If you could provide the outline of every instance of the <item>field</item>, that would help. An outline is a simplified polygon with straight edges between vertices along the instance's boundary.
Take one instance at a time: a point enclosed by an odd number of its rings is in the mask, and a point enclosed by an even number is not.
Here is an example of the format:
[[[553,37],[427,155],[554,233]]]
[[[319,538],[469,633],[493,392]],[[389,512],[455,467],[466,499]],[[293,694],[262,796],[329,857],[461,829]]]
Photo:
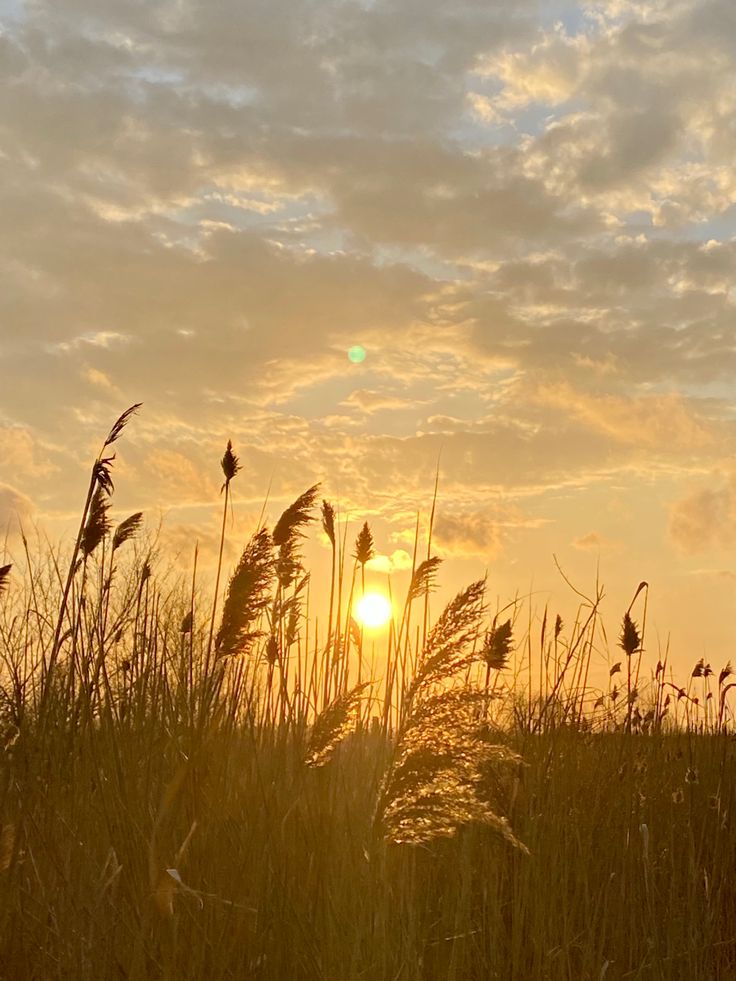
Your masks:
[[[427,599],[440,569],[428,543],[389,631],[384,660],[376,664],[351,609],[373,546],[368,526],[348,546],[333,508],[311,487],[269,528],[255,533],[234,570],[218,570],[215,594],[164,575],[140,530],[140,515],[111,524],[112,449],[133,413],[117,421],[95,462],[72,555],[32,557],[27,547],[0,568],[0,648],[2,652],[0,803],[0,974],[3,979],[305,979],[403,981],[414,979],[591,979],[726,979],[736,977],[734,744],[729,706],[730,668],[715,676],[701,661],[683,688],[669,679],[666,663],[647,667],[643,633],[647,587],[642,583],[623,619],[608,692],[590,694],[588,675],[599,619],[597,596],[583,602],[572,626],[545,616],[535,652],[520,642],[517,610],[489,612],[483,582],[470,584],[430,623]],[[318,517],[334,551],[331,598],[321,637],[315,637],[299,543]],[[223,527],[239,461],[229,446],[223,458]]]

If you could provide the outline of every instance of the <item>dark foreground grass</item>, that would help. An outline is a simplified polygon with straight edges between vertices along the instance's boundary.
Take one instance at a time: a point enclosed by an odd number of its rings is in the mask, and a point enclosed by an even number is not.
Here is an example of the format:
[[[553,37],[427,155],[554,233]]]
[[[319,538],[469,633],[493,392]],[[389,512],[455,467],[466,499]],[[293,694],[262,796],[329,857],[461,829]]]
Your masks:
[[[152,719],[149,726],[132,729],[105,719],[82,737],[70,729],[41,734],[29,727],[2,756],[0,799],[5,824],[0,891],[0,972],[7,979],[317,979],[602,979],[725,979],[736,977],[736,836],[733,829],[735,744],[729,736],[583,734],[561,730],[516,739],[527,764],[493,790],[530,854],[512,848],[483,827],[466,827],[456,837],[421,846],[387,845],[375,832],[373,813],[385,751],[381,736],[363,732],[348,738],[325,768],[307,769],[298,738],[242,731],[208,735],[196,749]],[[151,889],[151,863],[170,869]]]

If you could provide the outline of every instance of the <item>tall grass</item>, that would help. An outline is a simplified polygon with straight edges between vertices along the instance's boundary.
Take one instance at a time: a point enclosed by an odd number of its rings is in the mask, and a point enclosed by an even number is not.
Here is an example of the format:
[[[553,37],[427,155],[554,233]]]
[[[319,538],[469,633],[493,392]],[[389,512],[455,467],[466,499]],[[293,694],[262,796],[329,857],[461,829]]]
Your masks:
[[[707,979],[736,977],[734,788],[730,664],[717,675],[703,660],[680,687],[663,659],[646,679],[644,607],[640,628],[631,605],[623,618],[619,646],[626,663],[625,695],[618,684],[622,664],[613,664],[605,692],[589,688],[590,664],[602,642],[601,589],[581,601],[569,628],[545,614],[537,640],[521,631],[521,604],[490,611],[483,580],[470,584],[430,623],[427,598],[441,570],[430,548],[415,566],[380,663],[366,664],[363,633],[353,625],[353,601],[374,544],[366,523],[350,555],[347,524],[325,499],[319,515],[331,549],[330,601],[321,636],[315,634],[301,543],[316,519],[318,486],[299,496],[272,526],[258,527],[218,595],[230,494],[239,464],[230,444],[223,460],[223,521],[214,597],[183,581],[142,535],[140,513],[115,523],[110,448],[132,417],[131,409],[117,421],[94,464],[77,536],[66,565],[56,551],[36,556],[24,537],[20,555],[2,558],[0,579],[0,977],[11,979],[403,979]]]

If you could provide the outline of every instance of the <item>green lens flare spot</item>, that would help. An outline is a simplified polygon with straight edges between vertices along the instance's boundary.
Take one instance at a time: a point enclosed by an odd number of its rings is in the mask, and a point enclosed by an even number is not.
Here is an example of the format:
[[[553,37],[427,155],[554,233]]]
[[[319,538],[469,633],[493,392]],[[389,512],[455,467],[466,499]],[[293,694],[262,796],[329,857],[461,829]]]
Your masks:
[[[361,363],[365,360],[367,353],[365,349],[360,345],[353,345],[348,351],[348,359],[355,364]]]

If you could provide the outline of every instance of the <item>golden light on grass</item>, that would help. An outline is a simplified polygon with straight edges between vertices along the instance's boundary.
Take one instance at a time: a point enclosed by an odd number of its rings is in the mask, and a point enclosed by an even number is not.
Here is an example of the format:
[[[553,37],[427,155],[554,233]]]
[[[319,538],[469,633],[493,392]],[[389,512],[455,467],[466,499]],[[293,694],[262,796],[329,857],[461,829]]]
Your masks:
[[[390,600],[383,593],[371,592],[361,596],[356,605],[356,620],[365,627],[371,629],[378,629],[385,626],[391,618],[392,608]]]

